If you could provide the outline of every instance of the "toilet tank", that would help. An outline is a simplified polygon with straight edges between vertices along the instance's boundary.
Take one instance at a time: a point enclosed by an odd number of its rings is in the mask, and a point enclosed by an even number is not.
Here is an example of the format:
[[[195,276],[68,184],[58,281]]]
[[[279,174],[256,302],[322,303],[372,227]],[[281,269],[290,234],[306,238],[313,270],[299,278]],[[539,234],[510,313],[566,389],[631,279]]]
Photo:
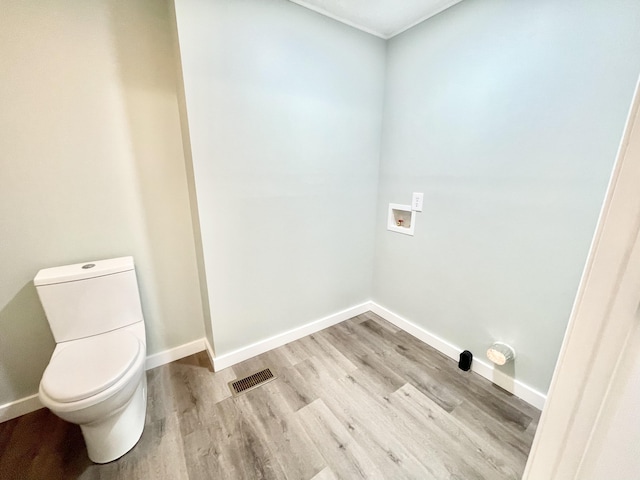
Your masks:
[[[56,342],[59,343],[100,334],[143,321],[142,312],[136,275],[132,256],[44,269],[39,271],[34,280],[35,285]]]

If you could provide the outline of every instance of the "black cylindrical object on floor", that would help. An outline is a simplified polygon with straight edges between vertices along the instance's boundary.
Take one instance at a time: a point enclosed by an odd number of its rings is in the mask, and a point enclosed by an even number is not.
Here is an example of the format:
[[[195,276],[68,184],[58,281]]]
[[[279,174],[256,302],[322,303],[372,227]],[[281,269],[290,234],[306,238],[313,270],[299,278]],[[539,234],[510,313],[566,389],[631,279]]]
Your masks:
[[[465,350],[460,354],[460,358],[459,363],[458,365],[460,369],[466,371],[470,370],[472,361],[473,360],[473,356],[471,352],[467,350]]]

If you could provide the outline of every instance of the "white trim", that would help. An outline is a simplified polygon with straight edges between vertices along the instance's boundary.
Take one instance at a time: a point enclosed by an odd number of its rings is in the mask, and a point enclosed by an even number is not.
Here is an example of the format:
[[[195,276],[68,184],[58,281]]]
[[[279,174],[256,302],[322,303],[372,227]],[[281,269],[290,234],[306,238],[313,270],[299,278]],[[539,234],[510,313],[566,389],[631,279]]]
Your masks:
[[[463,0],[452,0],[447,2],[441,6],[435,11],[421,17],[417,20],[403,27],[389,35],[383,38],[386,40],[390,39],[408,30],[432,17],[433,17],[456,4],[461,2]]]
[[[461,349],[436,336],[374,302],[369,301],[341,311],[320,319],[228,353],[216,357],[212,347],[207,339],[203,338],[148,356],[145,365],[146,370],[154,368],[202,351],[207,351],[215,371],[221,370],[324,329],[361,314],[371,311],[453,359],[457,360]],[[542,408],[546,399],[544,395],[521,382],[513,379],[484,362],[474,359],[472,370],[538,408]],[[0,423],[36,410],[42,407],[37,394],[0,406]]]
[[[145,365],[145,369],[149,370],[202,351],[206,349],[205,343],[205,339],[202,338],[191,342],[147,356]]]
[[[146,371],[202,351],[206,351],[216,371],[229,367],[238,363],[334,325],[361,314],[372,311],[393,324],[453,359],[457,360],[461,349],[453,345],[374,302],[368,301],[304,325],[217,357],[208,339],[203,338],[148,356],[145,365]],[[542,408],[546,398],[543,394],[495,369],[484,362],[474,359],[472,370],[538,408]],[[0,423],[36,410],[43,407],[36,394],[0,406]]]
[[[206,337],[204,338],[205,348],[206,350],[212,366],[214,365],[215,354],[213,348]]]
[[[302,7],[310,10],[330,18],[334,20],[372,35],[382,39],[386,40],[390,38],[378,32],[341,17],[333,14],[321,8],[314,5],[311,5],[304,1],[300,0],[289,0],[289,1]]]
[[[214,367],[214,371],[218,371],[296,340],[366,312],[371,311],[449,357],[457,361],[462,349],[442,339],[374,302],[370,301],[364,303],[302,326],[217,357],[213,354],[213,350],[205,338],[205,343]],[[522,382],[511,377],[480,360],[474,359],[472,366],[472,370],[537,408],[543,409],[547,396]]]
[[[375,36],[384,40],[388,40],[397,35],[411,28],[436,15],[456,4],[463,0],[451,0],[443,4],[435,10],[406,25],[399,28],[399,29],[388,35],[381,33],[373,29],[363,26],[357,23],[334,14],[318,6],[310,4],[303,0],[289,0],[290,2],[310,10],[357,29]]]
[[[43,406],[39,399],[38,394],[34,394],[15,401],[0,405],[0,423],[7,421],[20,416],[37,410],[44,407]]]
[[[513,378],[498,370],[481,360],[474,358],[472,365],[472,370],[482,376],[511,393],[539,409],[543,409],[546,399],[545,395],[522,382]],[[392,312],[386,308],[374,302],[371,302],[371,311],[403,330],[451,358],[458,361],[460,352],[464,350],[444,340],[400,316]]]
[[[366,302],[361,304],[333,314],[307,324],[257,342],[225,354],[214,357],[213,360],[214,371],[218,371],[241,362],[309,335],[366,312],[370,310],[370,302]]]

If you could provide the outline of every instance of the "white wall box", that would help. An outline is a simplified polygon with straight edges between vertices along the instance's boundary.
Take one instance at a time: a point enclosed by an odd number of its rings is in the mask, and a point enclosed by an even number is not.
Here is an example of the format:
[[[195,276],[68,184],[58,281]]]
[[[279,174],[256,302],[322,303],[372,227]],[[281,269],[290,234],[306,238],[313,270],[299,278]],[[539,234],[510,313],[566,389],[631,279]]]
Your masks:
[[[415,213],[410,205],[403,205],[390,203],[389,208],[387,229],[392,231],[414,236],[415,218]]]

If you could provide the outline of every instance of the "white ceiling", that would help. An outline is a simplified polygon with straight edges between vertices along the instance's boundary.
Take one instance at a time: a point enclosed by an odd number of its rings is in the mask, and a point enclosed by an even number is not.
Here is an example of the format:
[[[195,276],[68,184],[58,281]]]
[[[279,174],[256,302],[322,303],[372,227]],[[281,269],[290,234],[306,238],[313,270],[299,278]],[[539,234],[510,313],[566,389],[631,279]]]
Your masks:
[[[387,39],[404,31],[455,4],[462,0],[325,0],[289,0],[295,3],[349,25],[382,38]]]

